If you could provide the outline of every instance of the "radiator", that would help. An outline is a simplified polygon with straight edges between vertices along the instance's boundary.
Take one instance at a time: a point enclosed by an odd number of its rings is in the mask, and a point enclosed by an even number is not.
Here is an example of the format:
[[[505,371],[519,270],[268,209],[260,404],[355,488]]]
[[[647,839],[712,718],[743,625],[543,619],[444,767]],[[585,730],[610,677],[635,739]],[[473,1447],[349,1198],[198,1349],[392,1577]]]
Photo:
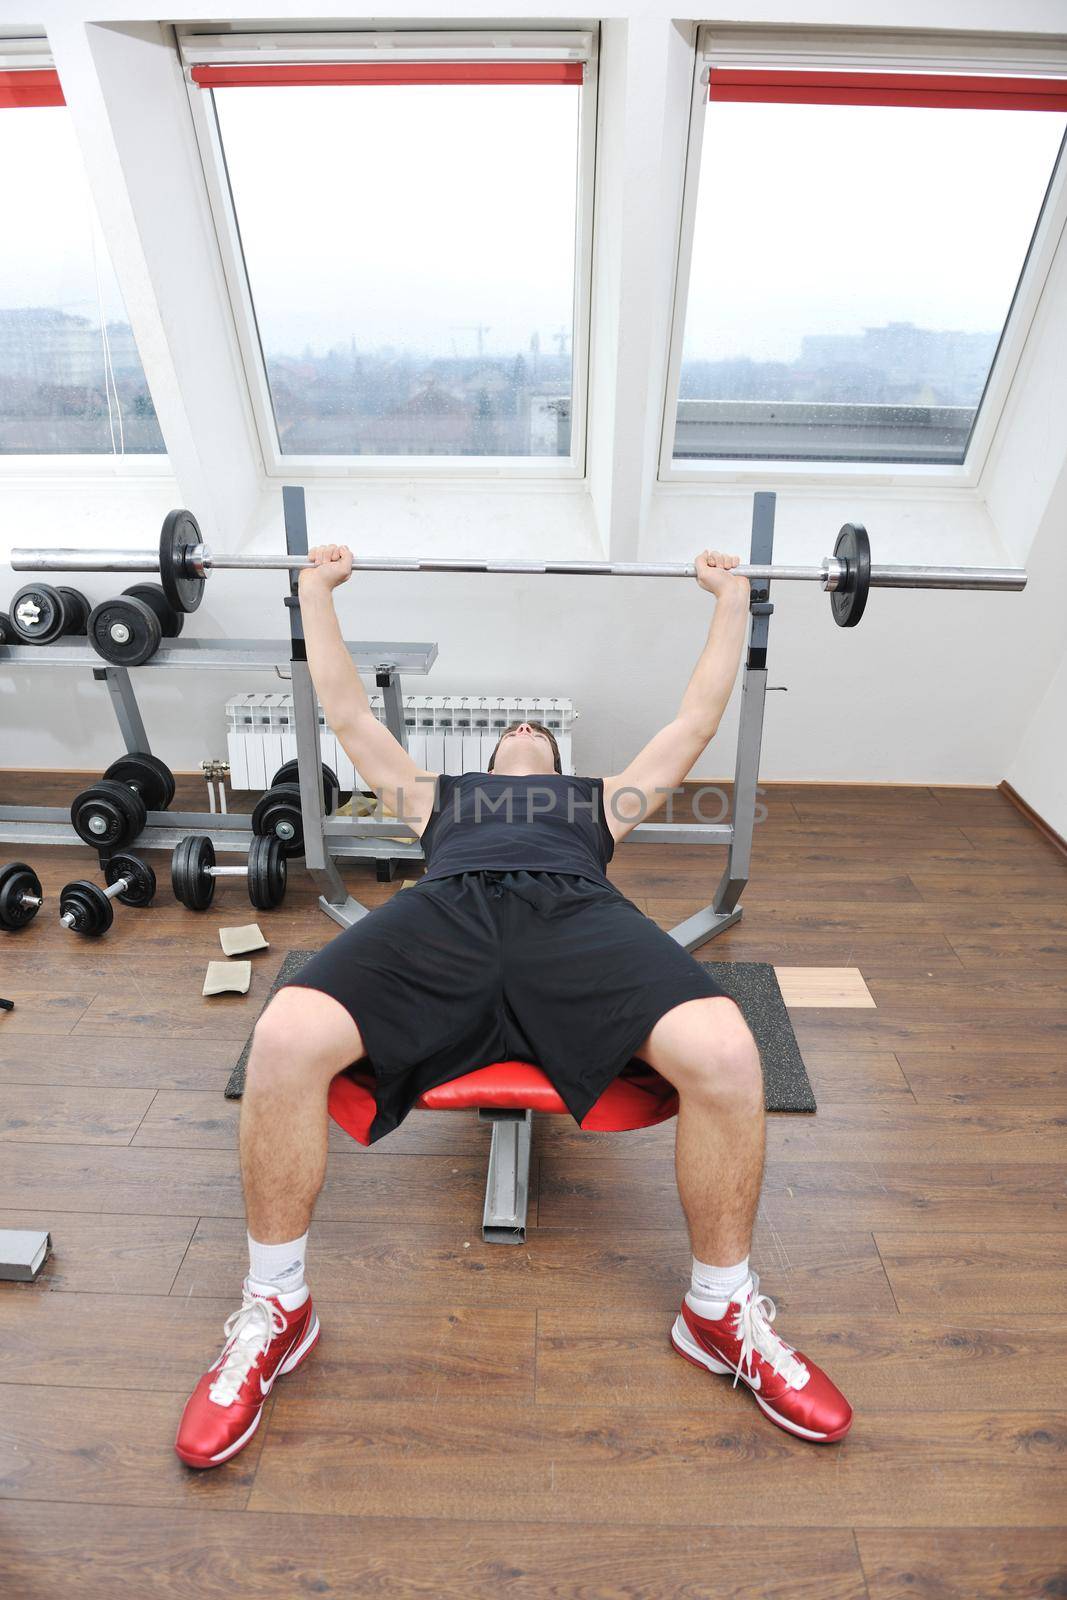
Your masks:
[[[409,751],[416,763],[427,770],[449,772],[483,771],[500,733],[509,723],[527,719],[544,723],[557,739],[564,773],[573,773],[572,752],[573,701],[564,697],[412,694],[403,696],[404,717]],[[276,769],[297,756],[292,696],[279,693],[248,693],[231,698],[226,704],[228,757],[232,789],[260,791],[267,788]],[[369,789],[326,724],[320,707],[319,724],[322,760],[334,770],[343,789]],[[368,697],[377,720],[385,722],[382,692],[371,692]]]

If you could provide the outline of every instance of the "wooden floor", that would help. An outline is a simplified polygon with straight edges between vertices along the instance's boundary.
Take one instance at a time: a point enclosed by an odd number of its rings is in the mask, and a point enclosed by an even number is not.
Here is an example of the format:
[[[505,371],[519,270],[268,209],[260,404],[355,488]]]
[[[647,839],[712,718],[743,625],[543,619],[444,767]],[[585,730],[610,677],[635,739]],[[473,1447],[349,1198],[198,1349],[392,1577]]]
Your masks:
[[[79,941],[56,926],[58,888],[93,869],[90,851],[23,849],[43,875],[50,905],[27,931],[0,939],[0,990],[18,1003],[0,1022],[0,1227],[48,1227],[55,1253],[35,1285],[0,1284],[0,1591],[7,1600],[142,1600],[155,1588],[172,1597],[628,1597],[935,1598],[1067,1595],[1067,1204],[1067,863],[996,791],[784,786],[770,789],[742,923],[705,951],[706,957],[860,969],[876,1007],[795,1009],[795,1028],[819,1102],[818,1114],[773,1116],[754,1258],[784,1336],[825,1366],[855,1404],[856,1423],[844,1445],[817,1449],[772,1428],[746,1393],[679,1360],[666,1337],[689,1273],[688,1244],[672,1178],[672,1125],[630,1135],[581,1135],[568,1119],[545,1119],[536,1130],[528,1245],[483,1246],[479,1229],[488,1132],[474,1119],[420,1113],[370,1151],[332,1131],[328,1175],[311,1234],[308,1270],[324,1332],[313,1359],[276,1386],[254,1443],[225,1468],[198,1474],[180,1464],[171,1446],[185,1397],[218,1351],[248,1263],[235,1141],[238,1109],[222,1088],[286,950],[320,945],[334,933],[299,873],[281,911],[259,916],[271,948],[255,958],[249,995],[200,998],[219,924],[249,920],[241,886],[223,884],[207,917],[177,907],[167,885],[150,911],[120,910],[105,941]],[[720,852],[632,845],[618,851],[615,883],[667,926],[707,902]],[[352,890],[373,904],[397,890],[352,867]],[[42,803],[72,792],[62,781],[35,790]],[[36,793],[7,780],[5,800]]]

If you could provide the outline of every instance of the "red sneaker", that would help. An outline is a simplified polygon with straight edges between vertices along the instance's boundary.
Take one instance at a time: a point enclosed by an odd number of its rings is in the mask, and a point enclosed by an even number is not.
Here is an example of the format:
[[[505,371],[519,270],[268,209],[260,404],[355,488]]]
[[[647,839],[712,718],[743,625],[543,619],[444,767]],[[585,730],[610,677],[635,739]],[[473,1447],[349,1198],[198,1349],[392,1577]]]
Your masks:
[[[295,1310],[286,1312],[278,1298],[251,1291],[245,1279],[242,1308],[230,1316],[223,1327],[227,1341],[220,1356],[202,1376],[185,1406],[175,1441],[176,1453],[191,1467],[210,1468],[226,1461],[247,1445],[259,1423],[265,1402],[277,1377],[295,1369],[307,1356],[319,1338],[320,1326],[310,1296]]]
[[[747,1283],[735,1293],[722,1319],[701,1318],[684,1299],[681,1312],[672,1329],[671,1342],[676,1351],[695,1364],[719,1375],[734,1371],[734,1387],[740,1378],[750,1388],[759,1406],[775,1424],[803,1439],[823,1443],[842,1439],[852,1423],[852,1407],[824,1372],[808,1358],[783,1342],[770,1326],[777,1312],[772,1300],[758,1293],[758,1276],[753,1273]]]

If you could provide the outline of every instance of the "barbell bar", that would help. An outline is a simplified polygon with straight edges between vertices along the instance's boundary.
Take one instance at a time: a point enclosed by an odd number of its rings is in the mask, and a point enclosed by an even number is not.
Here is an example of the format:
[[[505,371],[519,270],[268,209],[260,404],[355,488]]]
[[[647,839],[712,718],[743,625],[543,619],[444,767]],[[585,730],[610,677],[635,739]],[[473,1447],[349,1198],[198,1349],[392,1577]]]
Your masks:
[[[693,563],[612,563],[585,561],[489,561],[470,558],[355,558],[352,571],[544,574],[633,577],[694,577]],[[1019,568],[992,568],[871,565],[870,587],[1021,591],[1026,587],[1027,573]],[[44,549],[13,549],[10,564],[15,571],[82,572],[159,572],[159,559],[155,553],[112,550]],[[201,545],[195,549],[192,566],[199,577],[221,570],[299,570],[315,565],[311,558],[283,555],[217,555]],[[820,566],[740,565],[732,570],[739,576],[770,581],[816,581],[833,592],[844,573],[844,562],[826,557]]]
[[[11,567],[17,571],[60,572],[159,572],[168,601],[179,611],[194,611],[201,602],[205,581],[214,571],[300,570],[314,565],[310,557],[285,554],[235,555],[213,553],[203,541],[195,517],[186,510],[172,511],[164,521],[158,552],[146,551],[21,548],[11,551]],[[833,553],[818,565],[740,565],[733,571],[754,581],[814,581],[831,594],[835,620],[847,627],[860,621],[869,587],[957,590],[1022,591],[1028,579],[1024,569],[905,565],[872,566],[869,539],[861,524],[845,523],[838,536]],[[642,563],[559,560],[500,560],[437,558],[355,558],[354,571],[521,574],[632,577],[694,577],[694,563]]]

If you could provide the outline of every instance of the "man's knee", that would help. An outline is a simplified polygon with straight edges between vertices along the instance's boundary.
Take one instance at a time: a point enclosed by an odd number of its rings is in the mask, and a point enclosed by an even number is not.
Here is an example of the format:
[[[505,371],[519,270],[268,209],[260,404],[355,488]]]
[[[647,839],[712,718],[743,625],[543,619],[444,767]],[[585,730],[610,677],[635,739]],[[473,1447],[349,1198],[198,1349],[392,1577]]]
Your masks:
[[[338,1029],[330,1008],[338,1004],[314,991],[293,986],[281,990],[268,1005],[255,1026],[247,1073],[248,1086],[260,1089],[285,1087],[294,1082],[309,1083],[320,1077],[329,1078],[362,1055],[362,1043],[354,1024]]]
[[[696,1099],[722,1105],[763,1109],[763,1083],[759,1054],[755,1040],[738,1007],[733,1003],[710,1002],[705,1024],[692,1042],[688,1051],[680,1092]]]

